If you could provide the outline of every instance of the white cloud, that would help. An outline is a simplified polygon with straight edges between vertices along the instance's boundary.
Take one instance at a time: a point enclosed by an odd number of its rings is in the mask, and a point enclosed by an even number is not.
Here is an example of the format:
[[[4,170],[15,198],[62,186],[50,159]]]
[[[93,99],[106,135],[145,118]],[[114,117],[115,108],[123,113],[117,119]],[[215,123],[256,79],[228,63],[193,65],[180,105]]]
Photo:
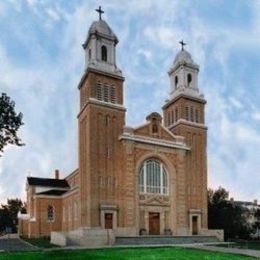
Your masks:
[[[117,57],[119,65],[125,76],[125,103],[128,110],[126,123],[137,125],[143,122],[147,114],[153,111],[160,111],[170,87],[167,72],[174,58],[174,54],[179,50],[178,41],[184,39],[188,43],[187,47],[200,67],[200,87],[207,97],[207,123],[209,127],[208,151],[209,165],[209,185],[213,187],[222,186],[230,190],[231,195],[239,199],[260,197],[259,189],[255,185],[259,184],[259,129],[250,120],[260,121],[259,104],[251,105],[255,89],[247,90],[246,81],[234,70],[230,60],[233,52],[254,48],[255,52],[259,52],[260,5],[256,3],[251,9],[253,14],[251,27],[246,30],[226,24],[226,28],[220,27],[212,27],[210,21],[206,21],[196,13],[196,7],[190,14],[190,3],[186,1],[154,1],[150,0],[140,1],[128,1],[120,6],[116,0],[100,2],[106,12],[104,16],[118,36],[120,41],[117,47]],[[25,178],[29,171],[33,175],[49,177],[54,168],[60,168],[65,175],[77,166],[77,131],[78,91],[76,87],[83,71],[84,52],[80,46],[85,39],[88,27],[97,17],[95,11],[96,1],[89,1],[74,5],[70,10],[55,2],[27,0],[37,29],[46,34],[45,42],[58,44],[56,60],[52,60],[52,55],[37,37],[36,31],[19,30],[12,32],[18,40],[25,44],[29,42],[32,47],[30,55],[34,57],[37,64],[19,66],[15,58],[7,52],[7,47],[0,41],[0,62],[5,65],[0,67],[0,85],[15,99],[18,109],[24,112],[25,125],[20,133],[27,144],[24,148],[9,147],[0,160],[0,196],[14,196],[19,191],[24,193]],[[44,24],[53,34],[52,38],[43,28]],[[248,108],[247,116],[241,117],[244,107]],[[0,12],[7,12],[0,1]],[[57,21],[62,24],[58,31],[55,26]],[[17,180],[13,186],[8,185],[13,179]],[[59,32],[59,42],[55,37],[55,32]],[[239,66],[246,68],[248,60]],[[252,187],[249,192],[244,186]]]
[[[59,15],[55,10],[51,8],[47,8],[46,11],[46,12],[49,16],[51,18],[55,21],[59,21],[60,20],[60,16]]]

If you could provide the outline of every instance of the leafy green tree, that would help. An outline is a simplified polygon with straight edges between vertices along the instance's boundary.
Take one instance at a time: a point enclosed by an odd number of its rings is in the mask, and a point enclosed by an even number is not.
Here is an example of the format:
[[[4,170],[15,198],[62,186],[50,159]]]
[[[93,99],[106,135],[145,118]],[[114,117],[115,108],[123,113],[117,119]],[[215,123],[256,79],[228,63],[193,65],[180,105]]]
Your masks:
[[[0,152],[1,154],[3,152],[3,148],[8,144],[14,144],[12,145],[22,146],[21,139],[17,136],[17,132],[20,126],[23,125],[22,118],[22,113],[17,114],[15,111],[15,102],[10,99],[5,93],[2,93],[0,97]]]
[[[245,215],[245,209],[229,201],[228,200],[229,193],[223,187],[219,187],[216,191],[209,189],[208,194],[208,225],[209,229],[224,229],[225,240],[232,238],[240,238],[245,239],[249,238],[251,230],[246,220]]]
[[[258,238],[259,240],[260,238],[260,234],[259,236],[260,232],[260,209],[258,208],[255,212],[254,216],[255,216],[256,221],[254,225],[254,232],[257,232]]]
[[[6,228],[7,227],[11,227],[13,232],[15,232],[17,231],[16,227],[18,224],[18,222],[17,215],[19,211],[24,212],[26,211],[24,203],[19,199],[17,198],[15,199],[9,199],[7,200],[7,204],[5,205],[2,204],[0,210],[0,232],[3,232]]]

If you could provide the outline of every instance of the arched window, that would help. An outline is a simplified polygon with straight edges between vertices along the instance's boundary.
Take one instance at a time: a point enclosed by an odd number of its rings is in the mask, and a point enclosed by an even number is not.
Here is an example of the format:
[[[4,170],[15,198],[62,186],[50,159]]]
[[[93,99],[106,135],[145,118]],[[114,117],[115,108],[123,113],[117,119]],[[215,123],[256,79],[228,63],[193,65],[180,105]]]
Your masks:
[[[47,220],[49,221],[53,221],[54,219],[54,209],[52,205],[48,205],[47,210]]]
[[[168,192],[168,183],[167,174],[165,169],[162,163],[154,159],[149,159],[143,163],[140,169],[139,176],[139,191],[143,193],[148,193],[167,194]]]
[[[178,121],[178,108],[176,108],[175,111],[175,120]]]
[[[101,57],[102,61],[107,61],[107,47],[103,45],[102,44],[101,51]]]
[[[175,87],[177,90],[178,80],[178,76],[175,76]]]
[[[91,60],[91,49],[89,49],[88,54],[88,60]]]
[[[190,87],[190,85],[192,81],[192,75],[189,73],[187,76],[188,87],[189,85]]]
[[[157,134],[158,132],[158,127],[155,121],[152,126],[152,132],[153,134]]]

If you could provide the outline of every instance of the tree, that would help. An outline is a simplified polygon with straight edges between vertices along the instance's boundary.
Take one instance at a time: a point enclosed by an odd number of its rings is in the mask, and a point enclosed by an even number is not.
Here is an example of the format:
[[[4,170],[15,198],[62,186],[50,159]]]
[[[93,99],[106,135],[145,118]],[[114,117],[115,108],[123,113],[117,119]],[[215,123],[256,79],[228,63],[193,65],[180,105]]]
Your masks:
[[[7,200],[7,204],[5,205],[2,204],[0,210],[0,233],[4,231],[6,228],[7,227],[11,227],[13,232],[15,232],[17,231],[16,227],[18,224],[18,222],[17,215],[19,211],[24,212],[26,211],[24,203],[19,199],[17,198],[15,199],[9,199]]]
[[[17,114],[15,111],[15,102],[10,99],[4,92],[0,97],[0,153],[3,152],[3,148],[8,144],[13,144],[19,146],[21,146],[25,144],[21,143],[21,139],[17,136],[17,132],[20,126],[23,125],[22,118],[22,113]]]
[[[246,220],[245,215],[245,209],[229,201],[228,202],[228,197],[229,193],[223,187],[219,187],[216,191],[209,189],[208,194],[208,225],[209,229],[224,229],[225,241],[229,238],[241,238],[245,239],[249,238],[251,230]]]

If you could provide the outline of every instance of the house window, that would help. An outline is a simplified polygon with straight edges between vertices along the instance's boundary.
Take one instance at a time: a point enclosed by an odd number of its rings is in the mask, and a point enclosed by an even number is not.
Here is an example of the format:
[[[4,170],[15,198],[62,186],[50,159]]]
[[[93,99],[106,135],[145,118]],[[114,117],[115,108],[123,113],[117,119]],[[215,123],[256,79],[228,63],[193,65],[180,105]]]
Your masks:
[[[107,47],[103,45],[101,48],[101,57],[102,61],[107,61]]]
[[[150,193],[163,194],[167,194],[168,192],[168,183],[167,174],[165,169],[162,163],[154,159],[149,159],[142,164],[139,174],[139,191],[142,193]]]
[[[53,221],[54,219],[54,209],[52,205],[49,205],[47,208],[47,220],[49,221]]]

